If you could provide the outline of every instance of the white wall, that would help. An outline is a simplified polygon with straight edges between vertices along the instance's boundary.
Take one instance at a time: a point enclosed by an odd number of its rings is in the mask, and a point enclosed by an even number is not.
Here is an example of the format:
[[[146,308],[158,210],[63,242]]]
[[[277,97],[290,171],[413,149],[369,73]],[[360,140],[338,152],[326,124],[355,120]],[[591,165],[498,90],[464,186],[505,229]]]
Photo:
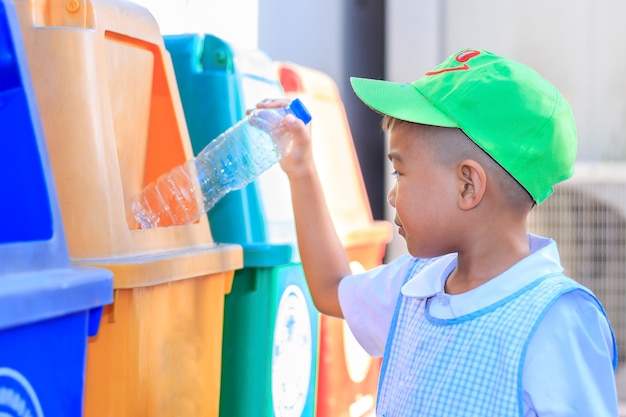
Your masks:
[[[159,25],[162,34],[197,33],[209,33],[217,36],[236,46],[244,48],[258,48],[258,6],[259,0],[131,0],[142,5],[152,13]]]

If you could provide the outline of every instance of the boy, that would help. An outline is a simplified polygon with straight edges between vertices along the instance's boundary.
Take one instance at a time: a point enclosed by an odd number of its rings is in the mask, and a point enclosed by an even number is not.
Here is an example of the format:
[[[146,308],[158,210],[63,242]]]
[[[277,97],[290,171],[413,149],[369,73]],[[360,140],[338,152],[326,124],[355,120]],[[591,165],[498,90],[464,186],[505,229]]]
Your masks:
[[[353,78],[352,87],[363,102],[383,116],[383,128],[389,132],[390,152],[396,182],[387,199],[396,212],[395,221],[410,253],[364,274],[351,275],[348,261],[330,218],[312,156],[309,133],[300,122],[289,117],[285,120],[294,136],[292,151],[280,162],[290,181],[300,254],[310,291],[319,312],[346,319],[356,338],[370,354],[383,357],[377,404],[377,416],[618,416],[614,373],[617,357],[614,336],[601,304],[590,291],[563,275],[555,242],[526,233],[527,214],[553,192],[553,185],[572,176],[577,143],[574,119],[569,105],[552,85],[526,66],[485,51],[468,49],[453,55],[412,84]],[[283,106],[284,100],[260,102],[259,107]]]

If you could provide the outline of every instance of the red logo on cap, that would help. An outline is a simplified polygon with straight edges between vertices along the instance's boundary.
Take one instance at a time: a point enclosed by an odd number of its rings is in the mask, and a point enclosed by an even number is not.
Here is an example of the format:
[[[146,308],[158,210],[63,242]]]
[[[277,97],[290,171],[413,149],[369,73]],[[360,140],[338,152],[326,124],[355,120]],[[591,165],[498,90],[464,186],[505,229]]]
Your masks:
[[[480,54],[480,51],[476,50],[467,50],[458,54],[455,58],[456,61],[461,62],[466,62],[472,58]]]
[[[470,68],[466,63],[468,61],[472,58],[479,55],[481,51],[475,50],[466,50],[456,55],[455,60],[456,61],[464,64],[459,66],[453,67],[449,67],[427,72],[425,75],[434,75],[452,71],[467,70]]]

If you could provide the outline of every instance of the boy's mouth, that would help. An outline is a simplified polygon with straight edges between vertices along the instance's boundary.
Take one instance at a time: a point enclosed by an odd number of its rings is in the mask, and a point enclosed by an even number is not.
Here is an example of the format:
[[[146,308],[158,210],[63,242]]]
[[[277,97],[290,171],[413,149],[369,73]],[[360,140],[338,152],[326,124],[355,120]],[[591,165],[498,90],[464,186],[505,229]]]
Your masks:
[[[394,222],[398,228],[398,234],[404,237],[404,229],[401,222],[396,218],[395,217]]]

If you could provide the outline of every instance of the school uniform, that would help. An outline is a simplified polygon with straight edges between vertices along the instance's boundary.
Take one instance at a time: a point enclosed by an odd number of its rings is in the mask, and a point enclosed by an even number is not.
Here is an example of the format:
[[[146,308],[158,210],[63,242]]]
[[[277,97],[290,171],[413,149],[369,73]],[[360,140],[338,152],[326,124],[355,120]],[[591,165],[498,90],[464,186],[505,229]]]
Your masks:
[[[450,295],[444,293],[444,282],[456,266],[457,256],[452,254],[432,259],[418,259],[405,255],[388,264],[364,273],[345,277],[339,286],[339,297],[344,317],[356,338],[367,352],[374,356],[384,355],[377,400],[377,415],[386,417],[405,416],[524,416],[618,416],[614,379],[617,357],[615,338],[602,306],[589,290],[564,275],[554,240],[528,235],[532,254],[481,286],[462,294]]]

